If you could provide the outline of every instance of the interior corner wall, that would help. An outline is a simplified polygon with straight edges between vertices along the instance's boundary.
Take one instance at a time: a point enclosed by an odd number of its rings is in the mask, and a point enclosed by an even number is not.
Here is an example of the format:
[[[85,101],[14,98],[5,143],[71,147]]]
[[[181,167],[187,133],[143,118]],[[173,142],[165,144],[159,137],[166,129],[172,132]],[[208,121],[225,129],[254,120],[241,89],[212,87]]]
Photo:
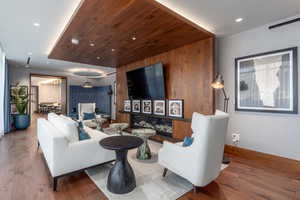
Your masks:
[[[263,26],[234,35],[217,40],[217,56],[218,70],[224,77],[226,90],[230,98],[229,106],[230,118],[227,139],[227,144],[232,144],[231,139],[232,133],[240,133],[240,141],[239,146],[245,148],[257,151],[285,157],[293,159],[300,160],[300,118],[299,114],[294,115],[288,114],[275,114],[263,113],[241,112],[236,112],[234,106],[235,96],[234,92],[235,84],[235,58],[255,54],[297,46],[299,49],[300,43],[299,37],[300,33],[300,22],[269,30],[267,26]],[[223,97],[220,92],[217,99],[217,107],[222,109],[223,101]],[[300,63],[300,53],[298,48],[298,63]],[[299,73],[298,80],[300,80]],[[300,72],[298,67],[298,73]]]

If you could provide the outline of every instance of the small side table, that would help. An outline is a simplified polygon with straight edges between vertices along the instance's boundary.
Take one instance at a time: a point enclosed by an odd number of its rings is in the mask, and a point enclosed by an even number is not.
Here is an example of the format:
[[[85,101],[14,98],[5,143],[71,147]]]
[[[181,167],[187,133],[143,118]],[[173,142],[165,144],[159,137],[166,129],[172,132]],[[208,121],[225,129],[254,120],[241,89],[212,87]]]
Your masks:
[[[128,150],[136,148],[143,144],[143,140],[138,137],[132,136],[113,136],[102,139],[99,143],[103,148],[110,150],[115,150],[116,154],[116,161],[114,165],[111,169],[108,176],[107,183],[107,189],[111,192],[117,194],[123,194],[131,192],[136,186],[136,182],[134,173],[127,159]]]
[[[152,129],[132,129],[132,134],[141,138],[142,140],[143,138],[144,143],[138,148],[137,153],[136,155],[137,159],[142,160],[146,160],[151,159],[151,152],[150,148],[148,144],[148,138],[152,136],[156,135],[156,131]]]

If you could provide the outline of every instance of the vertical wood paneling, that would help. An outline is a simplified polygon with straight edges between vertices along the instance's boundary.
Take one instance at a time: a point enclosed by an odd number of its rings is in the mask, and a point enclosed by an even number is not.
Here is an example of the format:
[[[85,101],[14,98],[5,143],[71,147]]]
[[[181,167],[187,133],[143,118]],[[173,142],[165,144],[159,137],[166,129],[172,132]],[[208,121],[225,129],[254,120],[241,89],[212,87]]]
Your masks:
[[[166,97],[169,99],[184,99],[184,118],[191,118],[193,112],[197,112],[205,114],[214,114],[214,93],[209,84],[213,81],[214,73],[214,39],[210,38],[188,45],[139,61],[127,65],[121,66],[117,68],[117,111],[123,110],[123,100],[128,99],[126,76],[126,72],[135,69],[159,62],[163,63],[165,71]],[[182,138],[187,135],[191,135],[190,127],[190,123],[179,121],[173,121],[173,133],[175,138]],[[117,121],[129,122],[129,115],[117,112]]]

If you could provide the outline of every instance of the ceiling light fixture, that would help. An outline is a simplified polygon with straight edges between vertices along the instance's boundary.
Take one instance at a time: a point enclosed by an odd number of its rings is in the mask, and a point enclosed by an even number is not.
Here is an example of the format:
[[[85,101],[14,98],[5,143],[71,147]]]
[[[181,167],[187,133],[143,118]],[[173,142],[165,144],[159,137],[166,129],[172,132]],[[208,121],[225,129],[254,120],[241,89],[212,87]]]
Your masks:
[[[75,38],[72,38],[71,41],[72,44],[77,45],[79,44],[79,40]]]
[[[39,27],[40,27],[40,24],[36,22],[32,24],[34,25],[32,26]]]
[[[87,81],[83,83],[82,87],[85,88],[93,88],[93,87],[92,83],[87,80]]]
[[[100,60],[100,57],[98,55],[97,60]]]
[[[111,49],[112,52],[116,51],[114,50],[116,49]]]
[[[132,40],[135,41],[136,39],[136,37],[132,37]]]
[[[93,47],[96,45],[94,43],[90,43],[90,46]]]
[[[243,21],[243,18],[238,18],[234,21],[238,23]]]

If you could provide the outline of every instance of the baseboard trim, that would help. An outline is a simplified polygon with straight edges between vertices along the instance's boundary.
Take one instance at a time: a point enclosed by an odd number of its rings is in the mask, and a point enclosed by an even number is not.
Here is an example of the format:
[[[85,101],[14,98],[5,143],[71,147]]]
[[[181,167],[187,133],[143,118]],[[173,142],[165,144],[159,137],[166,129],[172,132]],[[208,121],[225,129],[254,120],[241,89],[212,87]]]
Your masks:
[[[237,157],[243,158],[249,160],[253,165],[262,167],[263,168],[273,169],[286,175],[286,176],[295,178],[299,180],[300,180],[300,161],[282,157],[265,153],[260,152],[230,145],[225,145],[225,153],[229,155],[233,155]]]

